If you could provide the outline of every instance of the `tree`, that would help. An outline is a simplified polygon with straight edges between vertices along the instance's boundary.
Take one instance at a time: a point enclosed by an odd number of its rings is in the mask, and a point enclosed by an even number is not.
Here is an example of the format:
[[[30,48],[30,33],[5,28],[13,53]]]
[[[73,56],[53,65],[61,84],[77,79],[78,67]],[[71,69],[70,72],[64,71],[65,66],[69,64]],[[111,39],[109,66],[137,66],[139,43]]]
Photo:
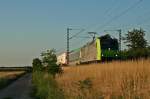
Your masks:
[[[35,58],[34,60],[33,58],[32,67],[33,65],[33,70],[36,71],[41,71],[43,67],[42,64],[41,60],[39,58]]]
[[[52,75],[55,79],[55,75],[58,73],[61,73],[62,71],[61,67],[59,67],[61,66],[56,64],[57,60],[56,53],[55,55],[55,50],[53,49],[50,50],[45,51],[47,52],[42,52],[41,55],[43,64],[48,72],[48,73],[52,74]]]
[[[145,31],[142,29],[137,30],[139,29],[133,29],[132,31],[128,31],[128,32],[125,37],[124,40],[126,41],[124,42],[128,44],[126,45],[130,48],[128,49],[134,49],[132,50],[137,49],[146,48],[147,46],[147,42],[144,37],[145,35]]]
[[[139,29],[133,29],[132,31],[128,31],[128,32],[124,38],[125,42],[125,44],[126,42],[129,49],[125,52],[128,59],[133,59],[144,58],[148,58],[149,54],[148,47],[147,48],[148,44],[147,41],[144,37],[145,35],[145,31],[142,29],[137,30]]]

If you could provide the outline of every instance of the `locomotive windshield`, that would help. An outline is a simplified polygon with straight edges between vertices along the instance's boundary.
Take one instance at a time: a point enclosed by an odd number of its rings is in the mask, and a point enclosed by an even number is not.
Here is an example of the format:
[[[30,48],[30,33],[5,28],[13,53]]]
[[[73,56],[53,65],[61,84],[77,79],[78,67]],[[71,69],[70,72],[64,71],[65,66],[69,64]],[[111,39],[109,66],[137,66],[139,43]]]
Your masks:
[[[107,35],[102,36],[100,37],[101,49],[104,50],[119,50],[119,47],[118,44],[119,46],[118,41],[116,38],[111,38],[111,36],[107,34]]]

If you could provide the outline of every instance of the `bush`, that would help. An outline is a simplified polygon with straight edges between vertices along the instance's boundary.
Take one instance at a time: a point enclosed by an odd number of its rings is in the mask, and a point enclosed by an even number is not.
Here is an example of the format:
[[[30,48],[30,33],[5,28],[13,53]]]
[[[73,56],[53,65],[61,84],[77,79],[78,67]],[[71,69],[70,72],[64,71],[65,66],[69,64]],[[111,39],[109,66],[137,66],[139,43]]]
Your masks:
[[[38,58],[34,58],[36,59],[33,59],[32,65],[33,67],[33,71],[42,71],[43,68],[41,60]]]
[[[33,89],[34,87],[33,92],[35,98],[36,96],[36,99],[64,99],[63,92],[57,87],[57,83],[56,82],[53,78],[52,76],[47,73],[42,72],[38,71],[37,72],[33,72],[33,87],[34,85]]]
[[[47,67],[48,73],[50,73],[53,77],[54,79],[56,75],[57,74],[61,74],[63,71],[60,65],[54,64],[52,65]]]
[[[146,48],[142,48],[144,49],[133,49],[126,51],[122,51],[121,57],[123,58],[121,59],[135,59],[146,58],[150,57],[150,49]]]
[[[56,53],[55,55],[55,50],[53,49],[49,50],[45,51],[47,52],[43,52],[41,53],[42,61],[43,64],[48,73],[50,73],[53,77],[54,79],[57,73],[62,73],[62,69],[61,66],[56,64],[57,60]]]

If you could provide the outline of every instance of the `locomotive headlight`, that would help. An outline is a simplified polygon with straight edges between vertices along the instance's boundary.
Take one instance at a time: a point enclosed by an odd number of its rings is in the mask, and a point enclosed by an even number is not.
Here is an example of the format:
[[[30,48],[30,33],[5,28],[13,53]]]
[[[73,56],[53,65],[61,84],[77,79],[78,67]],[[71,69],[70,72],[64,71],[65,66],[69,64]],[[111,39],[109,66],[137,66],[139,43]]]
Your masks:
[[[116,58],[118,56],[116,53]]]
[[[102,56],[104,56],[103,53]]]

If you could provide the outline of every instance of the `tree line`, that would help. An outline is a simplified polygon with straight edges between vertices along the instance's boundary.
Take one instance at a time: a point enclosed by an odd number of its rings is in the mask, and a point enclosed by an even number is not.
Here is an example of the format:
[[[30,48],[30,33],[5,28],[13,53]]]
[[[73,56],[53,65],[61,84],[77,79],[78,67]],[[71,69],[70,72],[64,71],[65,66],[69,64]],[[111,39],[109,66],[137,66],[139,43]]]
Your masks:
[[[123,37],[124,42],[126,45],[128,49],[124,50],[123,50],[121,55],[123,59],[133,59],[146,58],[150,57],[150,45],[149,45],[147,40],[145,38],[145,31],[141,28],[139,29],[134,29],[130,31],[129,30],[127,34],[125,34],[125,37]]]

